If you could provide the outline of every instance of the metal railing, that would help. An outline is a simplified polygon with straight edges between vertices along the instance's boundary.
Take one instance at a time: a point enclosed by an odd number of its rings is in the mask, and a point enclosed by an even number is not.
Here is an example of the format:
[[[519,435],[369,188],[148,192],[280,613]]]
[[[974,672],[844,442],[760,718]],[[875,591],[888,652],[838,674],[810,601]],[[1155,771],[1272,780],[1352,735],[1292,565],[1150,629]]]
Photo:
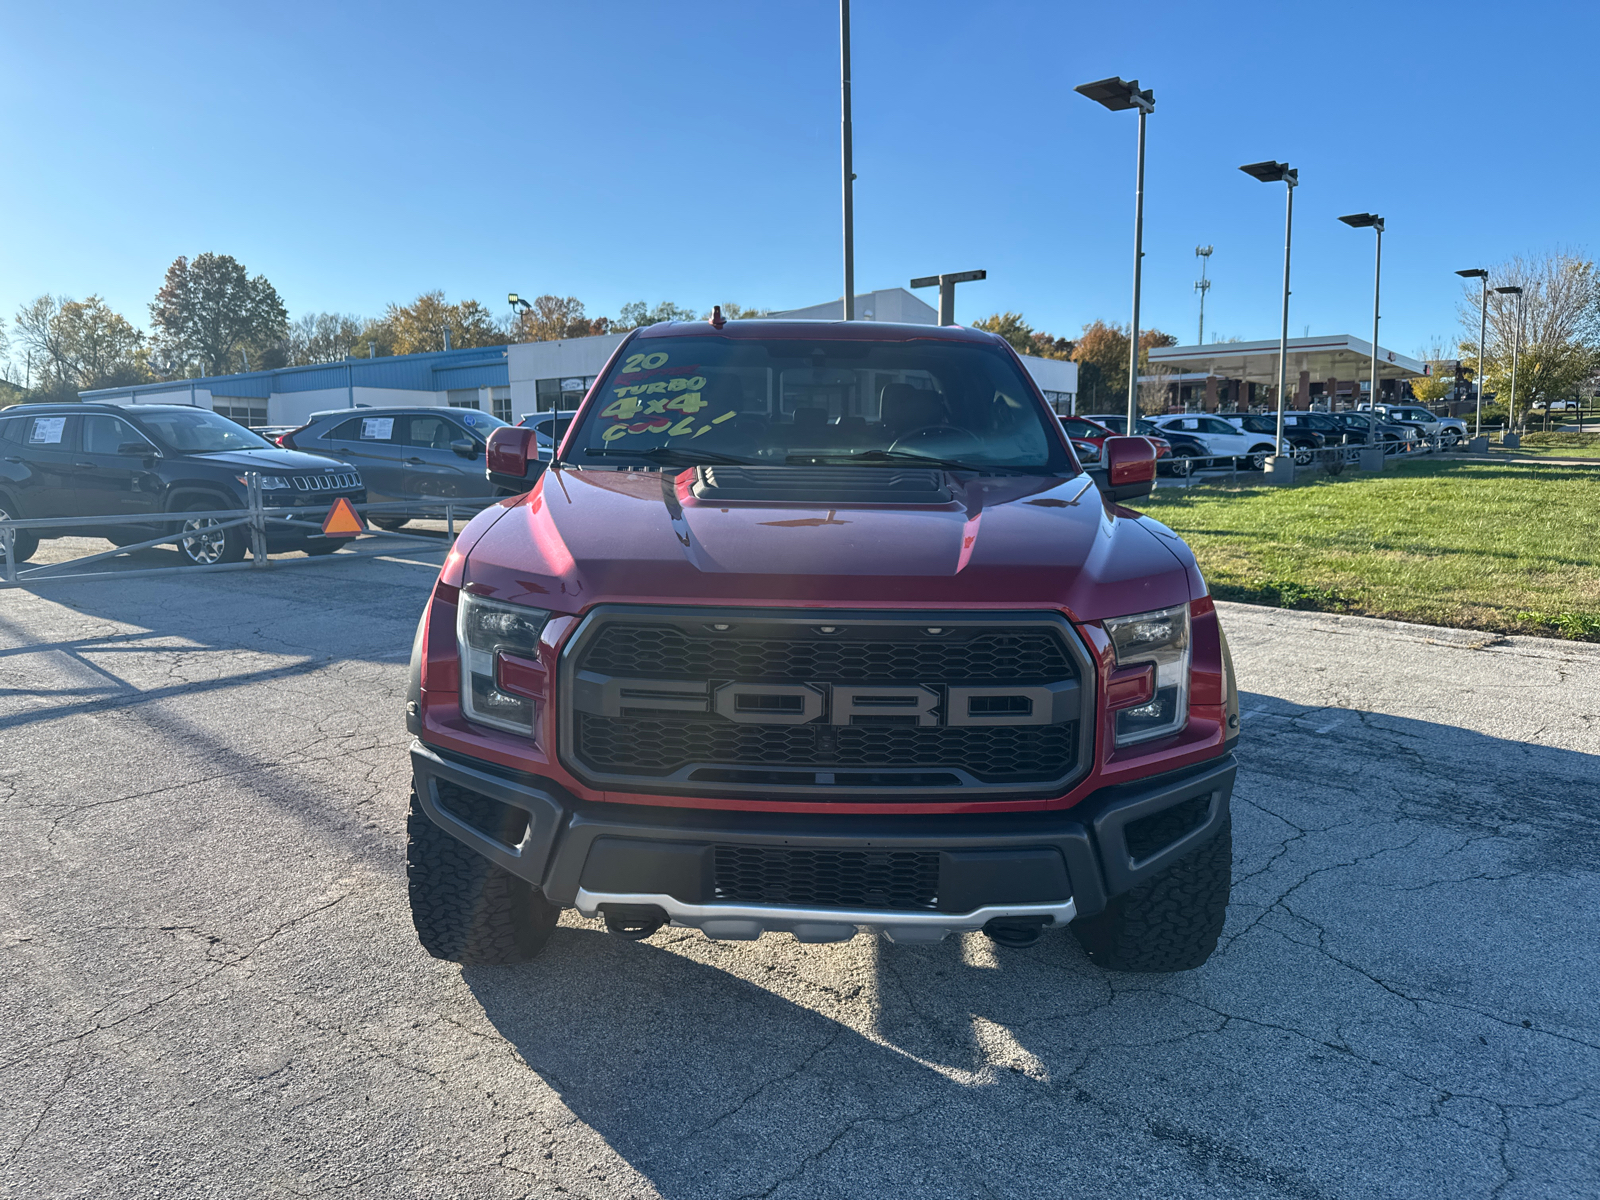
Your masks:
[[[246,508],[112,515],[0,520],[0,590],[46,582],[116,579],[167,574],[266,568],[304,562],[376,557],[389,551],[273,560],[268,557],[268,527],[323,533],[321,519],[338,499],[329,497],[328,506],[266,506],[259,483],[259,473],[246,473]],[[361,503],[350,506],[360,514],[446,521],[445,534],[367,528],[365,532],[342,537],[349,543],[373,540],[427,542],[446,550],[454,541],[458,522],[499,501],[496,497],[443,498]],[[12,553],[18,531],[83,529],[97,531],[114,526],[167,528],[155,537],[64,561],[37,565],[18,563]],[[243,561],[127,570],[82,572],[84,566],[164,545],[173,545],[188,537],[205,536],[247,526],[249,532],[248,557]],[[189,521],[215,522],[185,533],[183,525]]]
[[[1184,475],[1171,474],[1175,484],[1182,487],[1225,483],[1237,486],[1240,475],[1257,475],[1256,471],[1239,465],[1239,459],[1228,456],[1202,457],[1198,456],[1176,457],[1161,459],[1161,465],[1169,468],[1177,460],[1193,465]],[[1316,472],[1337,475],[1360,461],[1368,446],[1362,443],[1335,444],[1314,449],[1287,448],[1298,472]],[[1399,441],[1383,441],[1385,459],[1412,458],[1431,453],[1462,452],[1466,450],[1467,439],[1435,434]]]

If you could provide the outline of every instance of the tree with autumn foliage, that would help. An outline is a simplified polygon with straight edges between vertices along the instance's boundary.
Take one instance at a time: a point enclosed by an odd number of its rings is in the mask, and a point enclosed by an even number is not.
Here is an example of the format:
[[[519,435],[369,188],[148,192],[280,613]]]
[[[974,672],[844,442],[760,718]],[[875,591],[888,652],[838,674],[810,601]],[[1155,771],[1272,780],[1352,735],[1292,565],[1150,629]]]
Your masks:
[[[30,399],[75,399],[78,391],[145,382],[151,378],[144,335],[95,294],[82,301],[45,295],[22,307],[15,317],[15,326],[32,362]]]
[[[281,366],[282,345],[288,332],[287,312],[279,295],[264,275],[249,276],[244,266],[231,256],[203,253],[191,260],[180,255],[169,267],[162,286],[150,306],[156,356],[170,374],[181,374],[188,363],[197,362],[205,374],[219,374],[243,368],[246,355],[254,353],[254,367]]]
[[[1034,357],[1066,360],[1071,357],[1075,345],[1072,341],[1033,329],[1018,312],[1007,312],[989,316],[973,323],[973,327],[1000,335],[1020,353]]]
[[[505,344],[509,339],[503,326],[484,305],[474,299],[448,304],[442,289],[421,294],[408,305],[389,305],[379,323],[392,353],[399,355],[443,351],[445,347],[445,335],[448,330],[450,349],[462,349]]]
[[[1080,366],[1079,407],[1087,405],[1098,411],[1125,408],[1127,401],[1129,334],[1126,324],[1097,320],[1086,325],[1070,356]],[[1177,338],[1152,327],[1141,331],[1139,339],[1139,369],[1141,376],[1149,373],[1148,353],[1152,348],[1177,345]],[[1140,398],[1141,408],[1162,407],[1161,399],[1155,393],[1159,388],[1144,387]]]

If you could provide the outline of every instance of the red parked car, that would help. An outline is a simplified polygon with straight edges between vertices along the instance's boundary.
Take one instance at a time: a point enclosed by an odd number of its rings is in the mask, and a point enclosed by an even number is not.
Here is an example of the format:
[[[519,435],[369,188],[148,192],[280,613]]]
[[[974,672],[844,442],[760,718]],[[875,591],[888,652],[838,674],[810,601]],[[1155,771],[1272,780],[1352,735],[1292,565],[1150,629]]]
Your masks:
[[[845,940],[865,926],[910,943],[980,928],[1001,945],[1028,945],[1052,929],[1071,928],[1096,962],[1112,970],[1173,971],[1197,967],[1213,951],[1228,903],[1237,695],[1225,637],[1192,553],[1168,529],[1123,506],[1152,489],[1156,464],[1148,439],[1104,437],[1098,473],[1076,463],[1061,425],[1007,343],[979,330],[880,323],[719,320],[654,325],[621,343],[546,468],[530,429],[502,428],[490,435],[486,468],[500,479],[537,478],[528,493],[479,513],[454,544],[417,626],[407,711],[413,773],[408,860],[413,923],[430,954],[459,963],[523,962],[537,954],[566,907],[637,939],[671,923],[732,941],[785,932],[804,942]]]
[[[1099,445],[1108,437],[1122,436],[1113,428],[1095,419],[1076,416],[1061,416],[1060,420],[1063,427],[1074,441],[1083,440]],[[1158,460],[1172,455],[1172,445],[1164,438],[1141,428],[1140,435],[1146,437],[1156,448]]]

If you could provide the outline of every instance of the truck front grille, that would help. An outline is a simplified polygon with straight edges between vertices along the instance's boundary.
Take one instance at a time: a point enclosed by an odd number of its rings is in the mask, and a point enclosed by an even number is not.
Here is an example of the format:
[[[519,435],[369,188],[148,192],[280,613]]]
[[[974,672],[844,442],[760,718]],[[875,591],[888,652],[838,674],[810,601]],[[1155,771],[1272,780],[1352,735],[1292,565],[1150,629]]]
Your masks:
[[[625,675],[669,678],[897,683],[947,679],[976,684],[1073,678],[1073,669],[1060,643],[1047,631],[985,632],[956,642],[939,635],[897,640],[814,634],[803,626],[787,638],[722,636],[662,624],[609,624],[584,658],[585,669]],[[828,625],[832,619],[825,613],[811,619],[814,626]]]
[[[1094,673],[1074,630],[1056,614],[785,612],[616,606],[592,612],[564,650],[560,682],[561,750],[571,770],[596,784],[634,792],[857,798],[989,797],[1059,794],[1088,766],[1093,726]]]
[[[895,851],[810,849],[719,844],[714,847],[714,895],[718,902],[849,909],[930,910],[936,909],[940,859],[937,851]]]

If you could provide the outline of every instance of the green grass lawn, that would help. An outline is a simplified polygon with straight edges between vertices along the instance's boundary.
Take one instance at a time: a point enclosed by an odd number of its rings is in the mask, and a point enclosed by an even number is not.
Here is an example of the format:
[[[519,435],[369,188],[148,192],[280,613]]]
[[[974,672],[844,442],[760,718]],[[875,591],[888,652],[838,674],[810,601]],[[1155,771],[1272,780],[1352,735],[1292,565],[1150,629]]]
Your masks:
[[[1377,476],[1323,477],[1296,487],[1160,489],[1138,506],[1179,533],[1193,548],[1215,596],[1220,599],[1393,618],[1430,624],[1600,641],[1600,471],[1593,468],[1420,460],[1394,467]]]

